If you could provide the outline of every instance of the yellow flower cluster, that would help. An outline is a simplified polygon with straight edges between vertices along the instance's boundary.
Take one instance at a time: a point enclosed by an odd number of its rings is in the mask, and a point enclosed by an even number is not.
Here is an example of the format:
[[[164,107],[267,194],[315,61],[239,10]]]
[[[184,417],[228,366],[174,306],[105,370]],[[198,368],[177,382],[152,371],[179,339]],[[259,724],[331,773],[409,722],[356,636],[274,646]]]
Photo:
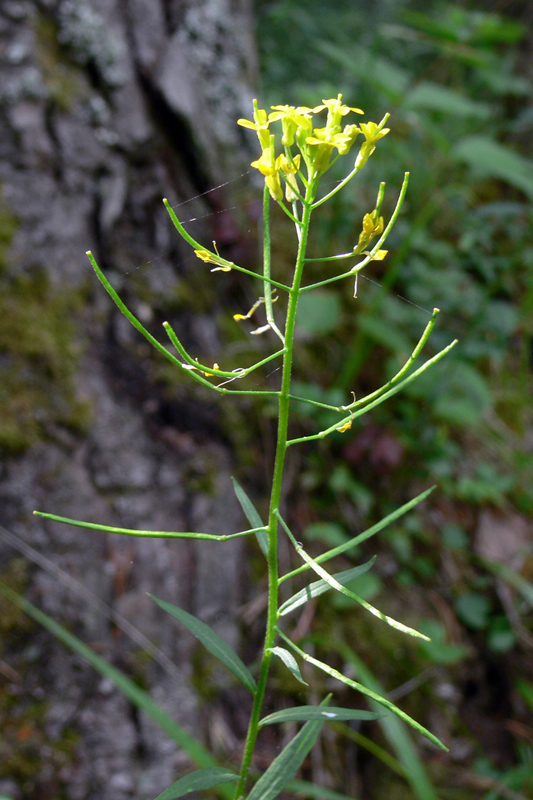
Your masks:
[[[289,203],[301,197],[297,179],[300,172],[301,158],[305,162],[309,180],[327,170],[338,156],[348,153],[358,136],[362,134],[364,138],[353,169],[361,169],[375,149],[376,142],[390,131],[384,127],[388,114],[380,123],[343,124],[343,118],[350,113],[363,114],[362,109],[345,106],[340,93],[337,98],[322,101],[321,105],[312,108],[283,105],[272,106],[272,113],[267,114],[266,110],[259,108],[255,99],[253,120],[239,119],[237,124],[256,131],[263,154],[251,164],[264,175],[266,184],[273,199],[280,201],[283,197],[282,178],[285,185],[285,196]],[[284,153],[276,156],[274,135],[270,133],[270,124],[281,120]],[[313,127],[313,117],[327,110],[326,124],[322,127]],[[300,152],[293,156],[292,148],[295,143]]]

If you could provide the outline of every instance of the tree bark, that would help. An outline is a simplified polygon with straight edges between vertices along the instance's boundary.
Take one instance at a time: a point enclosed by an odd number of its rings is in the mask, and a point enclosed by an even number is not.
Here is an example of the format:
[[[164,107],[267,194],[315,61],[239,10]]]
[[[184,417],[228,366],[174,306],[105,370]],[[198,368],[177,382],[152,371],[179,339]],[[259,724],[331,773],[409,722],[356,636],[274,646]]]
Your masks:
[[[212,238],[232,260],[247,258],[255,245],[241,231],[251,223],[224,210],[235,203],[231,185],[210,193],[211,188],[246,172],[250,159],[238,117],[249,116],[256,74],[251,0],[4,0],[0,7],[0,382],[0,472],[0,576],[134,678],[150,685],[153,696],[193,734],[225,730],[221,704],[235,689],[209,663],[204,668],[222,695],[208,709],[191,684],[192,639],[159,613],[147,591],[178,604],[210,623],[235,647],[240,639],[235,610],[242,598],[242,541],[217,544],[131,539],[48,523],[31,516],[34,508],[94,522],[139,528],[233,532],[243,524],[230,484],[231,452],[211,402],[161,378],[162,367],[117,312],[93,276],[83,252],[90,248],[116,287],[162,341],[161,320],[168,318],[185,331],[190,348],[215,360],[219,339],[212,311],[198,300],[192,310],[185,285],[213,300],[217,291],[204,284],[209,274],[176,238],[160,200],[166,195],[174,206],[197,196],[186,208],[188,217],[205,217],[201,234],[209,245]],[[112,686],[40,629],[13,613],[1,599],[4,637],[0,649],[4,680],[0,693],[0,728],[9,734],[0,746],[0,792],[19,800],[55,797],[113,800],[153,798],[191,766],[190,760]],[[129,623],[161,649],[151,661],[136,657],[142,647],[123,630]],[[217,300],[222,305],[233,285],[226,283]]]

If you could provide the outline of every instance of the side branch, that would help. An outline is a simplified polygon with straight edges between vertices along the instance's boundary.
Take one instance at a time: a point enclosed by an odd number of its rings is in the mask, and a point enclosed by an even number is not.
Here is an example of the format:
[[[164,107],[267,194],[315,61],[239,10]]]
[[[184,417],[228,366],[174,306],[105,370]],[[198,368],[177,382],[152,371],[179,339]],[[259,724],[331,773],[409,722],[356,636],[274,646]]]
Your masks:
[[[257,533],[265,530],[265,527],[250,529],[233,534],[221,535],[215,535],[204,533],[188,532],[153,531],[121,528],[72,519],[44,512],[34,511],[34,515],[42,518],[61,523],[88,529],[124,535],[153,538],[176,538],[221,541],[226,541],[235,538]]]
[[[408,371],[420,354],[431,333],[436,322],[437,317],[440,312],[439,308],[434,308],[432,317],[424,330],[420,339],[409,358],[397,373],[385,384],[370,394],[345,406],[337,406],[294,395],[290,395],[291,400],[305,403],[329,410],[340,412],[355,409],[367,404],[374,399],[380,396],[397,384]]]
[[[290,440],[287,442],[287,446],[299,443],[318,439],[322,439],[334,432],[342,428],[346,431],[351,425],[352,421],[383,402],[398,392],[446,355],[459,341],[455,340],[435,356],[427,361],[418,369],[391,389],[385,392],[362,408],[349,414],[341,419],[333,425],[319,433]]]
[[[219,268],[223,271],[230,271],[234,269],[262,281],[264,281],[275,287],[283,290],[289,292],[290,288],[286,285],[242,267],[219,256],[213,253],[214,262],[221,265]],[[163,202],[168,213],[174,225],[180,234],[196,251],[207,252],[204,246],[198,242],[187,232],[170,205],[166,197]]]

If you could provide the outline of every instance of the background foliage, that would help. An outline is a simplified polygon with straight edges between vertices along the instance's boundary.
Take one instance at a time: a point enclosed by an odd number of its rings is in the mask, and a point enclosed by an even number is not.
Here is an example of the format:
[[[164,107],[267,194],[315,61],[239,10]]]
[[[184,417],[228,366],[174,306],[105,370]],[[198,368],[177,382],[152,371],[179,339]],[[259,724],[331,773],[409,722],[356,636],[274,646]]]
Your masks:
[[[348,642],[392,687],[414,681],[439,709],[436,724],[452,736],[453,781],[433,763],[430,770],[439,797],[464,786],[464,797],[507,797],[505,787],[488,791],[491,779],[529,797],[533,791],[530,773],[533,731],[524,685],[531,686],[531,600],[533,478],[531,344],[533,292],[533,166],[529,145],[533,125],[532,86],[528,57],[532,44],[525,3],[498,9],[495,4],[428,2],[423,12],[416,2],[329,3],[284,0],[259,4],[258,34],[265,101],[309,105],[340,90],[346,103],[360,106],[373,119],[390,110],[392,134],[357,182],[315,229],[316,254],[350,250],[359,231],[362,214],[372,208],[378,181],[385,180],[391,206],[405,170],[412,172],[407,203],[390,240],[389,256],[360,279],[355,314],[350,286],[326,289],[300,313],[300,338],[307,388],[328,403],[380,384],[409,353],[433,306],[443,310],[433,341],[435,351],[455,337],[461,341],[453,355],[391,404],[384,404],[365,427],[334,443],[308,450],[301,465],[304,477],[293,489],[293,514],[307,537],[338,543],[357,525],[387,511],[417,487],[438,483],[435,499],[382,537],[381,574],[360,577],[357,591],[370,597],[381,593],[392,606],[399,604],[422,616],[434,642],[415,651],[390,639],[378,643],[341,604],[335,621],[318,614],[311,626],[316,643]],[[392,776],[378,775],[370,757],[359,757],[373,797],[390,796]],[[412,782],[405,796],[430,797]],[[394,735],[384,730],[385,746],[394,750]]]

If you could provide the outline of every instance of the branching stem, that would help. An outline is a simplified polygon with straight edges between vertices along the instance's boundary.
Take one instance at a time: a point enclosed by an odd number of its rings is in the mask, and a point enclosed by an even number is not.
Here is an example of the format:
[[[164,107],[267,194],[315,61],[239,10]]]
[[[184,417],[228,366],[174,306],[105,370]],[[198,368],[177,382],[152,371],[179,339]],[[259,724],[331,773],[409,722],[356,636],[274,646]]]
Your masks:
[[[235,798],[240,798],[244,792],[259,729],[259,722],[266,689],[272,654],[271,649],[274,645],[278,612],[278,518],[285,461],[288,441],[288,427],[290,404],[290,391],[293,356],[294,330],[303,269],[304,265],[313,200],[316,192],[317,177],[307,186],[303,208],[300,229],[301,233],[286,318],[285,331],[285,352],[283,358],[281,389],[278,399],[278,428],[268,523],[268,598],[267,619],[263,653],[257,687],[245,745],[239,781],[236,788]]]

